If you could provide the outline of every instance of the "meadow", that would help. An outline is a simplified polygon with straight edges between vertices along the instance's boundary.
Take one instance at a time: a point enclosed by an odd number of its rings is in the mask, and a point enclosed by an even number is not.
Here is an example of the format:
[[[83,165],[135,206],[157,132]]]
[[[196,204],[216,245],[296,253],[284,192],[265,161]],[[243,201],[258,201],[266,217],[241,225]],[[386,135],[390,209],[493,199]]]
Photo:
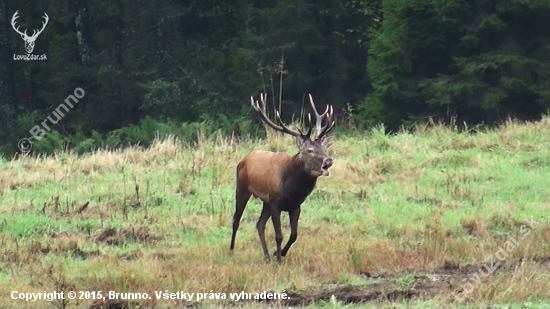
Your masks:
[[[314,191],[302,206],[298,239],[281,265],[265,262],[255,225],[262,209],[258,199],[251,199],[241,221],[234,252],[229,251],[233,211],[236,167],[241,158],[254,149],[297,152],[292,138],[271,133],[264,140],[236,139],[200,134],[197,143],[189,143],[171,138],[160,139],[147,149],[133,147],[122,150],[100,150],[81,156],[61,151],[52,156],[23,155],[11,160],[0,158],[0,308],[142,308],[229,307],[264,308],[269,307],[386,308],[548,308],[550,304],[550,231],[548,224],[550,164],[550,117],[544,117],[540,122],[521,123],[509,121],[494,129],[460,132],[456,128],[428,124],[418,125],[414,131],[387,135],[381,127],[362,133],[337,134],[329,153],[335,161],[329,176],[320,178]],[[99,300],[87,299],[43,301],[12,300],[13,292],[24,293],[88,291],[84,298],[98,298],[90,292],[147,293],[153,298],[138,300]],[[287,299],[257,301],[253,300],[209,299],[243,291],[247,293],[284,292]],[[206,300],[156,299],[154,291],[205,293]],[[275,249],[273,226],[269,220],[265,236],[271,252]],[[284,244],[289,236],[288,214],[282,213]]]

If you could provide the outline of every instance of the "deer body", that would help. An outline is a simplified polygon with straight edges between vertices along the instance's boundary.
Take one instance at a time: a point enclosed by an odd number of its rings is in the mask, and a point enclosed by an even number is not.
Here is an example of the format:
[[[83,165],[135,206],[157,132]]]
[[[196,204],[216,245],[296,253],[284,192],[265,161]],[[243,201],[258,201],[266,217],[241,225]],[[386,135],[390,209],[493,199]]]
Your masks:
[[[293,156],[286,153],[279,153],[257,150],[251,153],[243,159],[237,168],[237,176],[239,188],[246,188],[247,191],[264,202],[279,204],[283,211],[289,211],[289,204],[302,204],[315,187],[317,178],[310,175],[305,169],[299,153]]]
[[[233,231],[230,249],[233,250],[239,223],[247,203],[252,195],[263,201],[263,210],[256,225],[266,260],[270,260],[265,239],[265,225],[271,217],[274,226],[277,249],[275,253],[278,262],[281,263],[281,257],[286,255],[288,251],[297,238],[298,222],[302,204],[314,189],[319,176],[329,176],[329,169],[332,165],[332,160],[326,153],[326,149],[332,144],[333,135],[323,138],[332,128],[334,124],[329,128],[327,123],[323,129],[320,125],[323,117],[331,118],[332,114],[327,106],[327,111],[321,115],[317,114],[310,96],[311,103],[317,117],[317,130],[319,137],[314,140],[310,140],[311,126],[307,134],[290,130],[282,124],[278,115],[277,117],[282,126],[278,126],[269,120],[261,110],[258,104],[251,101],[254,108],[267,124],[278,130],[295,136],[300,151],[294,155],[258,150],[252,152],[242,159],[237,168],[236,209],[233,220]],[[291,235],[285,247],[281,251],[282,237],[280,215],[283,210],[289,213],[291,229]],[[262,95],[262,102],[265,109],[264,97]]]

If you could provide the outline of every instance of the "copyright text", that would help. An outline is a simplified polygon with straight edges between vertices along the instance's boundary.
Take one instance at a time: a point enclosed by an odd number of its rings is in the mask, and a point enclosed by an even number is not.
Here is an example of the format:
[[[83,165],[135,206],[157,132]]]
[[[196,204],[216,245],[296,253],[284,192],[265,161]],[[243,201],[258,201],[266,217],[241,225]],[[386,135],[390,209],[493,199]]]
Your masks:
[[[90,300],[104,300],[108,299],[125,300],[145,300],[149,299],[164,300],[179,300],[192,301],[215,300],[224,300],[229,299],[234,301],[251,300],[267,300],[290,299],[285,290],[281,293],[271,292],[264,291],[260,293],[248,293],[243,291],[231,293],[220,293],[212,291],[208,292],[191,293],[182,291],[172,292],[167,290],[148,293],[127,292],[123,293],[110,290],[108,291],[70,291],[66,292],[62,291],[26,293],[17,291],[12,291],[10,295],[12,300],[20,300],[30,302],[34,302],[40,300],[49,301],[69,299]]]

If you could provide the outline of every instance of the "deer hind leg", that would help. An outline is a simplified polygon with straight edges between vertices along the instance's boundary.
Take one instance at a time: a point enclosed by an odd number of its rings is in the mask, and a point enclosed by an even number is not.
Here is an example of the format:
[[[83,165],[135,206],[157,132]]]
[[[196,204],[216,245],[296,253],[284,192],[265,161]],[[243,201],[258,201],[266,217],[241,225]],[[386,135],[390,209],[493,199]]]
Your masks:
[[[265,230],[266,224],[269,219],[271,216],[271,211],[270,207],[268,203],[264,202],[262,212],[256,226],[257,228],[262,247],[265,259],[269,262],[270,258],[265,238]]]
[[[251,196],[251,192],[247,189],[238,187],[236,193],[236,210],[233,217],[233,229],[231,241],[230,250],[233,250],[235,242],[237,231],[239,227],[240,221],[246,206]]]

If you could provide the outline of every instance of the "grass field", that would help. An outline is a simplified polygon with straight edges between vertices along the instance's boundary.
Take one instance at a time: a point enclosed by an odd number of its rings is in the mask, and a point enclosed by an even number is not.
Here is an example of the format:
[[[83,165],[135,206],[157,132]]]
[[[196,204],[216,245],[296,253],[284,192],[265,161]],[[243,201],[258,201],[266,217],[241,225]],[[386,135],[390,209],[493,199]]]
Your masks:
[[[101,151],[80,157],[67,153],[37,158],[22,156],[12,161],[0,160],[0,308],[11,308],[116,308],[125,305],[143,308],[171,308],[223,306],[261,307],[320,306],[331,308],[546,308],[550,307],[550,229],[548,222],[550,199],[550,117],[539,122],[523,124],[509,122],[497,129],[468,134],[440,126],[420,125],[414,133],[401,133],[388,136],[379,128],[363,134],[338,135],[329,153],[335,160],[330,176],[320,178],[314,191],[303,205],[298,239],[281,265],[265,263],[255,225],[261,210],[259,200],[251,199],[242,219],[234,253],[229,251],[234,203],[235,171],[239,160],[254,149],[297,152],[291,137],[271,136],[265,141],[241,141],[236,145],[219,136],[201,137],[195,146],[171,139],[164,140],[145,150]],[[148,293],[151,299],[129,301],[55,300],[51,302],[13,300],[12,291],[20,293],[63,291],[77,291],[77,296],[94,297],[91,292]],[[282,292],[288,299],[271,301],[230,300],[230,294],[241,293]],[[155,291],[196,293],[191,301],[156,299]],[[270,251],[275,250],[274,231],[270,220],[265,231]],[[289,236],[288,214],[283,213],[283,245]],[[211,300],[225,295],[228,299]]]

